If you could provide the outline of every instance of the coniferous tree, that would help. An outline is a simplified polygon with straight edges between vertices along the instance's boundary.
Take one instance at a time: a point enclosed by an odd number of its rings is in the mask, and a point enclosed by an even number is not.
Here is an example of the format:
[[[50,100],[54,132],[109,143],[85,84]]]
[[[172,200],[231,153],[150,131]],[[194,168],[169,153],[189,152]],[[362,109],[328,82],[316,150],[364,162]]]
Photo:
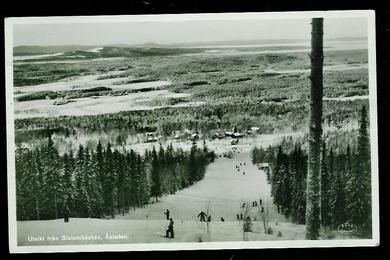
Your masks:
[[[129,179],[130,184],[131,194],[128,194],[130,203],[134,208],[134,210],[137,205],[138,207],[138,200],[137,196],[139,187],[139,179],[138,174],[136,170],[136,166],[137,162],[136,153],[131,148],[131,150],[128,157]]]
[[[185,152],[181,149],[174,150],[170,143],[165,152],[162,147],[158,155],[155,150],[151,152],[145,151],[144,157],[133,151],[121,153],[118,149],[112,150],[110,143],[104,150],[100,141],[95,152],[80,145],[75,158],[71,150],[60,157],[52,141],[49,137],[48,144],[41,148],[33,150],[18,148],[16,152],[17,206],[17,220],[46,219],[58,218],[67,213],[71,213],[72,217],[102,217],[107,214],[114,217],[117,212],[124,214],[130,206],[142,207],[148,203],[151,196],[155,197],[151,191],[158,192],[157,198],[163,194],[161,183],[170,184],[165,192],[174,192],[179,189],[188,186],[190,177],[188,173],[190,152]],[[209,163],[213,153],[204,149],[194,149],[194,159],[193,163],[197,163],[196,181],[200,180],[204,174],[205,165]],[[158,179],[156,177],[153,173],[157,173]],[[55,197],[53,191],[57,191]],[[59,183],[61,187],[56,187]]]
[[[188,164],[189,180],[190,184],[191,184],[195,183],[198,179],[198,175],[197,150],[196,142],[194,142],[191,148],[190,153]]]
[[[333,228],[337,228],[337,226],[343,223],[345,223],[346,218],[346,214],[345,207],[346,209],[345,192],[345,180],[343,175],[345,171],[338,169],[334,171],[333,182],[333,188],[331,191],[333,196],[333,200],[331,205],[332,217]]]
[[[74,171],[72,162],[73,158],[69,155],[66,152],[63,156],[64,172],[63,178],[64,192],[64,196],[63,201],[64,199],[64,205],[63,205],[65,210],[73,208],[74,193],[73,178],[73,171]]]
[[[372,219],[371,214],[371,183],[370,160],[370,153],[368,129],[367,114],[366,106],[362,106],[361,113],[357,150],[357,154],[355,156],[355,162],[348,185],[348,197],[347,208],[350,222],[358,226],[363,236],[370,237],[371,235],[371,223]]]
[[[152,170],[151,168],[151,196],[155,197],[156,201],[158,201],[158,199],[161,195],[162,194],[161,187],[160,170],[159,166],[159,160],[157,156],[157,153],[154,147],[153,148],[151,157],[152,162],[151,163]]]
[[[104,179],[105,175],[104,173],[105,169],[104,166],[105,164],[104,159],[103,148],[101,143],[100,140],[99,141],[96,148],[96,156],[95,156],[97,175],[98,179],[102,186],[104,183]]]
[[[84,146],[80,145],[76,156],[75,179],[75,210],[79,216],[84,217],[88,217],[88,195],[85,174],[86,176],[86,169],[85,165],[86,159],[86,155],[84,151]]]
[[[113,169],[114,165],[112,152],[110,143],[108,143],[105,152],[105,165],[103,185],[104,202],[106,213],[112,216],[112,218],[115,218],[115,180],[116,178],[115,173]]]
[[[85,180],[89,202],[88,208],[89,212],[89,216],[94,217],[101,217],[103,214],[104,199],[103,198],[103,191],[101,183],[98,177],[98,169],[96,156],[92,151],[90,155],[86,149],[86,157],[89,159],[85,162],[86,172],[86,176],[85,174],[86,182]]]
[[[329,172],[328,170],[327,161],[327,151],[326,144],[324,141],[322,146],[321,163],[321,213],[322,226],[324,227],[328,227],[331,225],[332,219],[332,214],[334,214],[331,209],[331,199],[332,193],[331,195],[332,183],[332,177]]]
[[[139,200],[141,204],[141,206],[143,206],[149,202],[150,194],[150,183],[148,175],[146,169],[145,163],[142,159],[141,155],[139,153],[137,156],[137,170],[139,173],[139,180],[140,184],[139,193]]]
[[[44,151],[43,175],[45,176],[45,182],[44,186],[46,195],[48,200],[48,205],[49,209],[48,213],[50,218],[59,218],[61,206],[63,201],[61,200],[63,191],[62,188],[62,170],[63,168],[59,159],[58,153],[54,146],[53,140],[49,136],[48,143]]]
[[[40,214],[42,206],[42,203],[44,203],[44,198],[42,197],[42,193],[44,190],[44,178],[43,174],[41,161],[39,157],[39,154],[35,152],[30,152],[32,153],[33,161],[33,166],[32,170],[33,178],[33,192],[35,199],[35,208],[37,216],[37,220],[40,220]]]
[[[130,159],[130,155],[129,152],[126,151],[123,158],[124,162],[124,203],[125,207],[124,211],[126,212],[130,209],[131,203],[130,195],[132,191],[131,190],[131,182],[130,167],[129,163]]]
[[[124,186],[125,188],[125,176],[124,165],[124,161],[122,158],[122,156],[117,149],[115,149],[113,154],[114,162],[114,170],[116,177],[115,185],[116,187],[115,188],[117,192],[116,197],[116,203],[118,211],[124,215],[125,199]]]
[[[284,189],[286,178],[288,174],[287,160],[287,156],[283,151],[282,146],[279,146],[276,158],[275,168],[273,172],[272,179],[272,194],[274,199],[274,203],[277,205],[278,209],[278,213],[284,213],[279,211],[281,206],[283,211],[283,206],[287,206],[285,204],[285,197],[287,196],[283,189]]]
[[[292,161],[291,174],[292,179],[291,184],[291,199],[292,197],[291,206],[291,216],[294,223],[304,224],[305,220],[305,181],[304,177],[306,172],[303,167],[303,163],[304,157],[303,159],[302,151],[299,145],[297,145],[294,150],[292,155],[292,159],[290,156],[290,161]]]

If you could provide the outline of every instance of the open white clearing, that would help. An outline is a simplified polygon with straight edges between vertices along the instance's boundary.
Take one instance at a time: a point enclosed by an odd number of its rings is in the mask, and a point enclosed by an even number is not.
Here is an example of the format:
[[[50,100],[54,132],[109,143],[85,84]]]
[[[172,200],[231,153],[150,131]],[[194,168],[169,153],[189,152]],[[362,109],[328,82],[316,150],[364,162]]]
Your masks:
[[[243,241],[242,222],[236,219],[236,215],[244,211],[240,206],[244,202],[250,203],[250,216],[254,219],[253,232],[248,234],[248,240],[281,240],[304,239],[304,226],[287,223],[285,219],[277,214],[270,195],[270,186],[266,180],[266,174],[250,162],[249,152],[246,151],[235,155],[234,159],[220,158],[207,167],[207,172],[204,179],[196,184],[173,195],[164,196],[158,203],[153,203],[144,208],[133,210],[123,216],[119,216],[115,219],[89,219],[71,218],[69,223],[64,223],[62,219],[43,221],[18,221],[18,245],[76,244],[121,243],[195,242],[202,241]],[[264,214],[268,211],[270,225],[275,232],[272,234],[265,234],[259,211],[260,207],[252,207],[252,202],[261,198],[266,209]],[[171,216],[175,222],[175,239],[168,239],[163,237],[166,227],[168,223],[163,212],[168,208],[171,212]],[[213,218],[210,224],[210,235],[206,230],[206,223],[199,221],[196,217],[201,210],[206,211],[209,202],[209,212]],[[34,237],[44,237],[45,241],[30,241]],[[47,240],[48,236],[57,236],[59,240]],[[95,236],[91,241],[85,236]],[[236,168],[241,162],[240,173]],[[277,236],[279,230],[282,234],[282,237]],[[225,222],[220,221],[220,217],[224,218]]]
[[[156,90],[145,92],[135,93],[119,96],[105,96],[81,98],[75,99],[74,102],[70,102],[62,105],[54,105],[55,100],[35,100],[20,102],[15,102],[15,118],[44,117],[72,116],[91,115],[95,115],[107,113],[114,113],[122,111],[148,110],[158,108],[161,106],[152,106],[148,105],[148,102],[165,98],[177,98],[188,97],[190,94],[182,93],[173,93],[166,90]],[[185,102],[186,106],[199,105],[198,103]]]
[[[160,199],[158,203],[151,204],[144,208],[133,210],[123,216],[118,216],[118,218],[133,219],[161,219],[165,217],[163,213],[166,209],[170,210],[172,219],[187,220],[195,220],[200,211],[206,212],[209,202],[210,206],[209,212],[212,216],[212,220],[219,221],[221,216],[226,220],[232,221],[236,220],[236,215],[242,212],[240,206],[243,202],[252,203],[252,201],[259,201],[260,197],[269,207],[269,212],[272,216],[276,217],[270,195],[270,186],[267,182],[265,173],[259,170],[250,161],[249,153],[245,152],[236,155],[233,159],[223,158],[218,159],[207,168],[207,172],[204,179],[188,188],[178,192],[172,195],[168,195]],[[258,207],[251,208],[251,212],[254,218],[258,213]],[[237,164],[240,169],[236,169]]]

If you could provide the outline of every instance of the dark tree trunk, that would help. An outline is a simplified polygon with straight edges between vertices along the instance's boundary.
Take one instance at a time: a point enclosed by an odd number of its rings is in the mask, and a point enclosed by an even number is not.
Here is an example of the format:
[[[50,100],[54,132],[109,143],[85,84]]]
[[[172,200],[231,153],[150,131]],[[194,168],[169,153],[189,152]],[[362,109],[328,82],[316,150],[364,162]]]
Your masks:
[[[40,220],[40,216],[39,205],[38,195],[35,200],[36,204],[35,202],[36,206],[35,204],[36,208],[37,220]]]
[[[311,96],[310,103],[309,143],[308,156],[307,196],[306,213],[306,239],[314,240],[319,238],[319,234],[321,221],[320,217],[321,213],[321,203],[320,199],[321,192],[320,188],[321,184],[320,167],[321,142],[322,128],[322,109],[323,87],[323,18],[313,18],[312,21],[311,58],[311,87],[310,92]]]

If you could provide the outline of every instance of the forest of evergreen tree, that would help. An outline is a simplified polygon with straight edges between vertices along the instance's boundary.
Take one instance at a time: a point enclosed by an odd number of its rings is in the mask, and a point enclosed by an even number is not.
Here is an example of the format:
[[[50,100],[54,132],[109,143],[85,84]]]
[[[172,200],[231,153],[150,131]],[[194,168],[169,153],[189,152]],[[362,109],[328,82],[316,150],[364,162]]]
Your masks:
[[[370,155],[367,114],[365,105],[361,110],[360,126],[358,132],[356,149],[352,149],[350,145],[342,142],[333,143],[331,147],[327,147],[327,143],[323,141],[321,156],[321,223],[324,231],[335,230],[340,224],[351,223],[358,227],[358,235],[364,237],[371,237],[371,186]],[[271,186],[273,199],[280,212],[295,223],[305,224],[306,204],[306,190],[307,164],[308,159],[307,152],[301,144],[290,139],[281,145],[265,148],[254,148],[252,154],[252,160],[254,164],[266,162],[270,164],[271,171],[267,171],[267,176]]]
[[[214,130],[220,129],[229,131],[236,126],[238,131],[244,131],[258,125],[260,133],[272,133],[278,130],[285,129],[288,124],[294,132],[307,124],[307,118],[308,110],[303,101],[281,102],[277,103],[273,102],[268,103],[260,102],[253,98],[238,96],[224,102],[205,106],[193,107],[171,107],[152,110],[130,111],[108,114],[81,116],[43,117],[27,118],[15,120],[16,143],[28,142],[41,138],[45,138],[49,135],[54,133],[66,136],[82,133],[89,134],[97,132],[104,132],[109,133],[114,129],[130,134],[142,133],[158,131],[163,136],[170,136],[173,131],[188,129],[201,132],[204,137],[210,137]],[[351,120],[357,120],[361,104],[367,104],[367,100],[357,100],[344,102],[330,101],[324,102],[324,123],[338,127]]]
[[[46,145],[35,149],[23,148],[19,147],[16,151],[16,186],[17,220],[39,220],[60,218],[66,216],[75,217],[114,218],[118,214],[124,214],[128,211],[140,207],[144,207],[153,200],[157,200],[164,194],[172,194],[195,183],[204,177],[206,166],[215,159],[214,152],[209,151],[205,143],[200,149],[194,142],[190,151],[179,149],[174,150],[171,144],[164,149],[161,145],[157,151],[154,147],[151,151],[146,150],[144,156],[134,150],[122,151],[112,148],[109,142],[105,148],[99,141],[96,150],[92,151],[80,145],[76,155],[71,151],[62,155],[58,153],[50,136]]]

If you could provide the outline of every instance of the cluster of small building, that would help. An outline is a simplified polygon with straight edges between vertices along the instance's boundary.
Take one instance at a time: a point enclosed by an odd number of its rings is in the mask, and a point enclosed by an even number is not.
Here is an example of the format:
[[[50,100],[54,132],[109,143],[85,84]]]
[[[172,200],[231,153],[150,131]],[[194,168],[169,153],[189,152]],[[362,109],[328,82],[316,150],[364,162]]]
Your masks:
[[[232,131],[228,131],[222,132],[218,130],[211,135],[211,140],[218,139],[223,139],[228,137],[233,138],[233,139],[231,143],[233,144],[231,145],[238,144],[238,139],[243,137],[247,135],[254,134],[258,133],[260,129],[259,127],[251,127],[251,128],[246,131],[247,132]],[[172,137],[177,140],[187,140],[196,141],[201,139],[202,137],[201,135],[198,131],[194,131],[187,129],[183,130],[172,131]],[[150,132],[146,134],[147,142],[155,142],[159,141],[162,137],[158,132]]]

